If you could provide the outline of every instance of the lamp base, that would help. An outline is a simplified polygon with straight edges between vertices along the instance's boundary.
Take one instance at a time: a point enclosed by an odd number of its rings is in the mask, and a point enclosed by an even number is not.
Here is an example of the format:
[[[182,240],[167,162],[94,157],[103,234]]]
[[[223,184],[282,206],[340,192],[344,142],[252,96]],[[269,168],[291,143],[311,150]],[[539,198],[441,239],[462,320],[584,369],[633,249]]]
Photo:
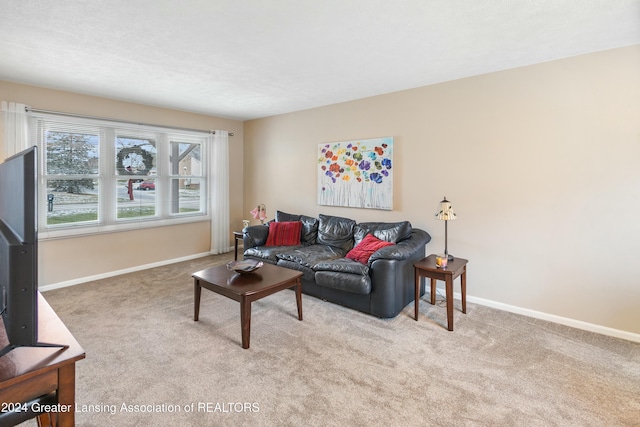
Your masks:
[[[447,254],[447,258],[449,262],[450,261],[454,260],[454,256],[450,255],[452,254]]]

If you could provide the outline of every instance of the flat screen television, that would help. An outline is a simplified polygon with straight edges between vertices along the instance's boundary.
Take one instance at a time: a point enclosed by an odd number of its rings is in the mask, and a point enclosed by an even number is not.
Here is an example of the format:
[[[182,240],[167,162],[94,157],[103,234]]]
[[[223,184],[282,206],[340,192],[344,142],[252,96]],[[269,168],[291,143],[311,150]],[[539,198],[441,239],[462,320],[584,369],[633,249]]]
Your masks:
[[[38,244],[37,219],[37,149],[32,147],[6,159],[0,166],[0,308],[7,337],[8,345],[0,350],[0,357],[18,346],[44,346],[48,347],[57,345],[38,342],[38,259],[37,248]]]

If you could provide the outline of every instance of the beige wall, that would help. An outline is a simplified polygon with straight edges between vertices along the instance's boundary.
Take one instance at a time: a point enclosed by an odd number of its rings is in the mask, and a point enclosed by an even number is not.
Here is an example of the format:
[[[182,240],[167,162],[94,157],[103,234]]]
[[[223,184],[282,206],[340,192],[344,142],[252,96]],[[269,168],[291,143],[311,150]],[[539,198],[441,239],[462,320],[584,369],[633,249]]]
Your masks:
[[[433,217],[438,203],[444,195],[451,201],[459,219],[449,224],[449,249],[452,254],[469,259],[468,294],[472,297],[638,334],[640,330],[640,146],[640,45],[612,50],[350,102],[245,122],[245,207],[265,203],[271,218],[276,209],[294,213],[339,215],[361,220],[393,221],[407,219],[433,236],[426,252],[441,252],[444,247],[444,224]],[[385,211],[318,206],[316,202],[316,150],[319,143],[393,135],[395,144],[394,211]]]
[[[39,286],[50,285],[137,267],[207,253],[210,247],[210,225],[207,221],[180,225],[105,234],[99,236],[70,238],[41,241],[39,245]],[[0,99],[27,104],[33,108],[146,123],[206,130],[213,129],[222,129],[235,133],[230,139],[230,162],[231,226],[233,230],[241,228],[243,175],[243,123],[238,121],[88,96],[66,92],[0,81]],[[0,152],[4,152],[2,136],[0,131]],[[232,246],[231,230],[229,242]]]

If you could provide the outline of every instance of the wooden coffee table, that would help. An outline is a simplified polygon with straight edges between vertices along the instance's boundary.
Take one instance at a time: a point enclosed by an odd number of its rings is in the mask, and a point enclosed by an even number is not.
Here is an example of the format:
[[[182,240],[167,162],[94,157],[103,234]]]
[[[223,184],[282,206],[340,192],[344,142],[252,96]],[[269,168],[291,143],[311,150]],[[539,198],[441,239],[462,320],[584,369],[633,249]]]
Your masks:
[[[215,266],[207,268],[192,275],[194,279],[194,321],[198,321],[201,295],[201,291],[203,287],[214,292],[240,302],[242,342],[242,348],[249,348],[250,340],[251,303],[282,290],[295,287],[298,315],[298,319],[302,322],[302,284],[301,280],[302,272],[265,263],[262,267],[252,273],[242,274],[227,269],[226,265]]]

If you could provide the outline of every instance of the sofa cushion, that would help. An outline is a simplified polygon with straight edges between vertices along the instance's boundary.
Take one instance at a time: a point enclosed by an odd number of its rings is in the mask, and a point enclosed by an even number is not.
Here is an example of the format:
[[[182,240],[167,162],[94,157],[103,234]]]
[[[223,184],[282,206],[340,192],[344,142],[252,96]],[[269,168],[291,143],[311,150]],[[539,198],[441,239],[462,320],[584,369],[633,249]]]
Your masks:
[[[244,257],[247,258],[261,260],[272,264],[276,264],[278,260],[278,256],[288,251],[294,250],[298,247],[294,246],[258,246],[249,248],[244,251]]]
[[[351,274],[341,272],[327,271],[317,271],[315,275],[315,281],[318,286],[357,294],[371,294],[371,281],[369,275]]]
[[[396,244],[391,242],[378,239],[378,238],[371,234],[367,234],[367,235],[359,244],[346,254],[345,258],[351,259],[358,262],[363,264],[367,264],[372,254],[378,250],[382,248],[388,246]]]
[[[276,211],[275,220],[279,222],[295,221],[299,221],[302,223],[301,238],[301,244],[315,244],[316,242],[318,231],[318,219],[316,218],[304,215],[291,214],[280,211]]]
[[[412,232],[412,224],[408,221],[404,221],[400,222],[391,223],[383,222],[370,222],[360,223],[355,226],[354,235],[354,240],[356,245],[369,234],[372,234],[379,239],[389,242],[397,243],[410,237]]]
[[[313,266],[314,271],[330,271],[347,273],[354,274],[368,275],[369,271],[369,266],[353,260],[345,258],[341,258],[333,260],[322,261]]]
[[[347,218],[319,214],[319,220],[317,244],[327,245],[344,250],[346,252],[353,248],[353,237],[355,225],[355,221]]]
[[[300,221],[286,222],[278,222],[274,221],[269,223],[269,232],[265,246],[291,246],[300,245],[301,229],[302,224]]]
[[[278,222],[282,222],[299,221],[301,216],[302,215],[296,214],[291,214],[287,213],[277,210],[275,216],[275,220]]]
[[[280,260],[285,260],[297,263],[309,268],[311,268],[321,261],[333,260],[334,259],[343,258],[345,254],[345,251],[325,245],[311,245],[309,246],[302,246],[293,250],[284,251],[276,256]]]
[[[304,282],[304,280],[313,282],[315,275],[315,271],[298,263],[280,259],[277,261],[277,265],[286,268],[292,269],[297,271],[301,271],[303,274],[302,278]]]

